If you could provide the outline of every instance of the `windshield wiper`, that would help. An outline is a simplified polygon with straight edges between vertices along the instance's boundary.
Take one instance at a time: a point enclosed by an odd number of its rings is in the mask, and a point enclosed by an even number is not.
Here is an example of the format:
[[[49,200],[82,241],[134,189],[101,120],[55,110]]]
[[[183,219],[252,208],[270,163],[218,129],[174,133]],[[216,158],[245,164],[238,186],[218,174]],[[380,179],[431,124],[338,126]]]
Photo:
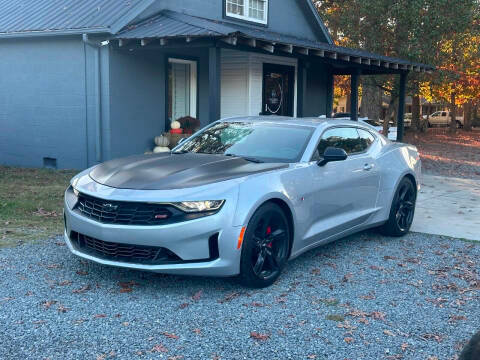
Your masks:
[[[171,151],[171,154],[186,154],[191,152],[187,150],[180,150],[178,151]]]
[[[250,162],[257,163],[264,163],[264,161],[258,159],[253,157],[243,156],[233,154],[229,153],[223,155],[233,157],[238,157]]]

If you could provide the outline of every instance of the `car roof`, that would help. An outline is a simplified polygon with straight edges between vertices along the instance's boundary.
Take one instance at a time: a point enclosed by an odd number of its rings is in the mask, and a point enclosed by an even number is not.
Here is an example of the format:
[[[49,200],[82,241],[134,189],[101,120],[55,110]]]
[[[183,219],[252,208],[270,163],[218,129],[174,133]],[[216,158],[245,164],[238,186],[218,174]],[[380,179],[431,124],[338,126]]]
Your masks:
[[[299,118],[280,116],[241,116],[237,117],[233,117],[222,119],[219,121],[228,122],[244,122],[259,123],[274,124],[296,126],[306,126],[314,128],[317,128],[321,126],[325,126],[324,127],[333,125],[337,126],[342,125],[346,126],[365,125],[360,122],[344,119],[325,118],[313,117]]]

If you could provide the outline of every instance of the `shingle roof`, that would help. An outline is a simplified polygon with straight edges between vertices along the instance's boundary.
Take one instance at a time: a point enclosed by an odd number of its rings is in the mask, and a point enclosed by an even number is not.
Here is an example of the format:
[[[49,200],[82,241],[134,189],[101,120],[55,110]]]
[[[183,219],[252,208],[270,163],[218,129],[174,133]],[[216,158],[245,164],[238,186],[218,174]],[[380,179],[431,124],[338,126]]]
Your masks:
[[[152,0],[13,0],[0,0],[0,34],[11,34],[41,32],[51,32],[85,30],[104,32],[110,32],[110,28],[137,6],[144,4],[151,4]]]
[[[372,53],[362,50],[342,47],[327,43],[314,41],[291,36],[236,24],[196,17],[191,16],[167,10],[163,10],[160,15],[130,27],[117,34],[114,38],[121,39],[173,38],[178,37],[211,36],[215,37],[242,36],[272,43],[288,45],[314,50],[329,52],[345,56],[370,59],[382,62],[421,68],[425,70],[430,70],[435,69],[431,66],[412,62],[405,60]]]

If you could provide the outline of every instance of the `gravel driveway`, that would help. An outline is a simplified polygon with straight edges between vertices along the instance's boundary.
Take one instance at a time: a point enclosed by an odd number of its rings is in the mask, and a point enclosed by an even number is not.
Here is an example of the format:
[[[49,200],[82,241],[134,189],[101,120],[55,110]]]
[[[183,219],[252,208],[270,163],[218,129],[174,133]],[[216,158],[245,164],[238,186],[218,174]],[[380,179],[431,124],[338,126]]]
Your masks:
[[[133,359],[287,359],[451,359],[479,326],[480,268],[480,245],[429,235],[411,234],[402,239],[385,238],[368,231],[312,251],[290,263],[281,279],[269,289],[259,290],[243,289],[232,279],[213,279],[167,276],[105,267],[83,261],[69,254],[61,239],[0,250],[0,359],[108,359],[112,358]]]

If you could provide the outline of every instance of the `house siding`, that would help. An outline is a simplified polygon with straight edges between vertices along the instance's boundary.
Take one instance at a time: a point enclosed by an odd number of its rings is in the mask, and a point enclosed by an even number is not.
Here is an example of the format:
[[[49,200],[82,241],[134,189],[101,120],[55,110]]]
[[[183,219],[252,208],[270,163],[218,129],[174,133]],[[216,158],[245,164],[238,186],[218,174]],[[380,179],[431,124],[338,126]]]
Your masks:
[[[221,93],[221,117],[243,116],[247,115],[252,116],[258,116],[262,111],[263,73],[263,64],[267,63],[292,66],[297,70],[298,60],[294,58],[283,57],[267,55],[251,52],[246,52],[227,49],[222,49],[222,70]],[[296,116],[297,90],[297,82],[295,78],[294,109],[294,116]]]
[[[43,158],[57,158],[57,168],[83,168],[87,166],[85,65],[84,46],[80,36],[75,38],[0,40],[0,67],[0,163],[6,165],[17,165],[29,167],[43,167]]]
[[[321,30],[313,14],[304,0],[269,0],[269,15],[267,29],[274,32],[291,35],[307,39],[328,42]],[[134,23],[147,18],[165,9],[200,17],[216,20],[235,22],[239,21],[231,18],[224,18],[223,9],[225,0],[158,0],[134,20]],[[248,26],[256,26],[256,23],[252,23],[238,22]],[[259,29],[264,29],[264,26],[260,26]],[[295,19],[295,21],[289,21],[289,19]],[[288,26],[284,25],[288,22]]]

